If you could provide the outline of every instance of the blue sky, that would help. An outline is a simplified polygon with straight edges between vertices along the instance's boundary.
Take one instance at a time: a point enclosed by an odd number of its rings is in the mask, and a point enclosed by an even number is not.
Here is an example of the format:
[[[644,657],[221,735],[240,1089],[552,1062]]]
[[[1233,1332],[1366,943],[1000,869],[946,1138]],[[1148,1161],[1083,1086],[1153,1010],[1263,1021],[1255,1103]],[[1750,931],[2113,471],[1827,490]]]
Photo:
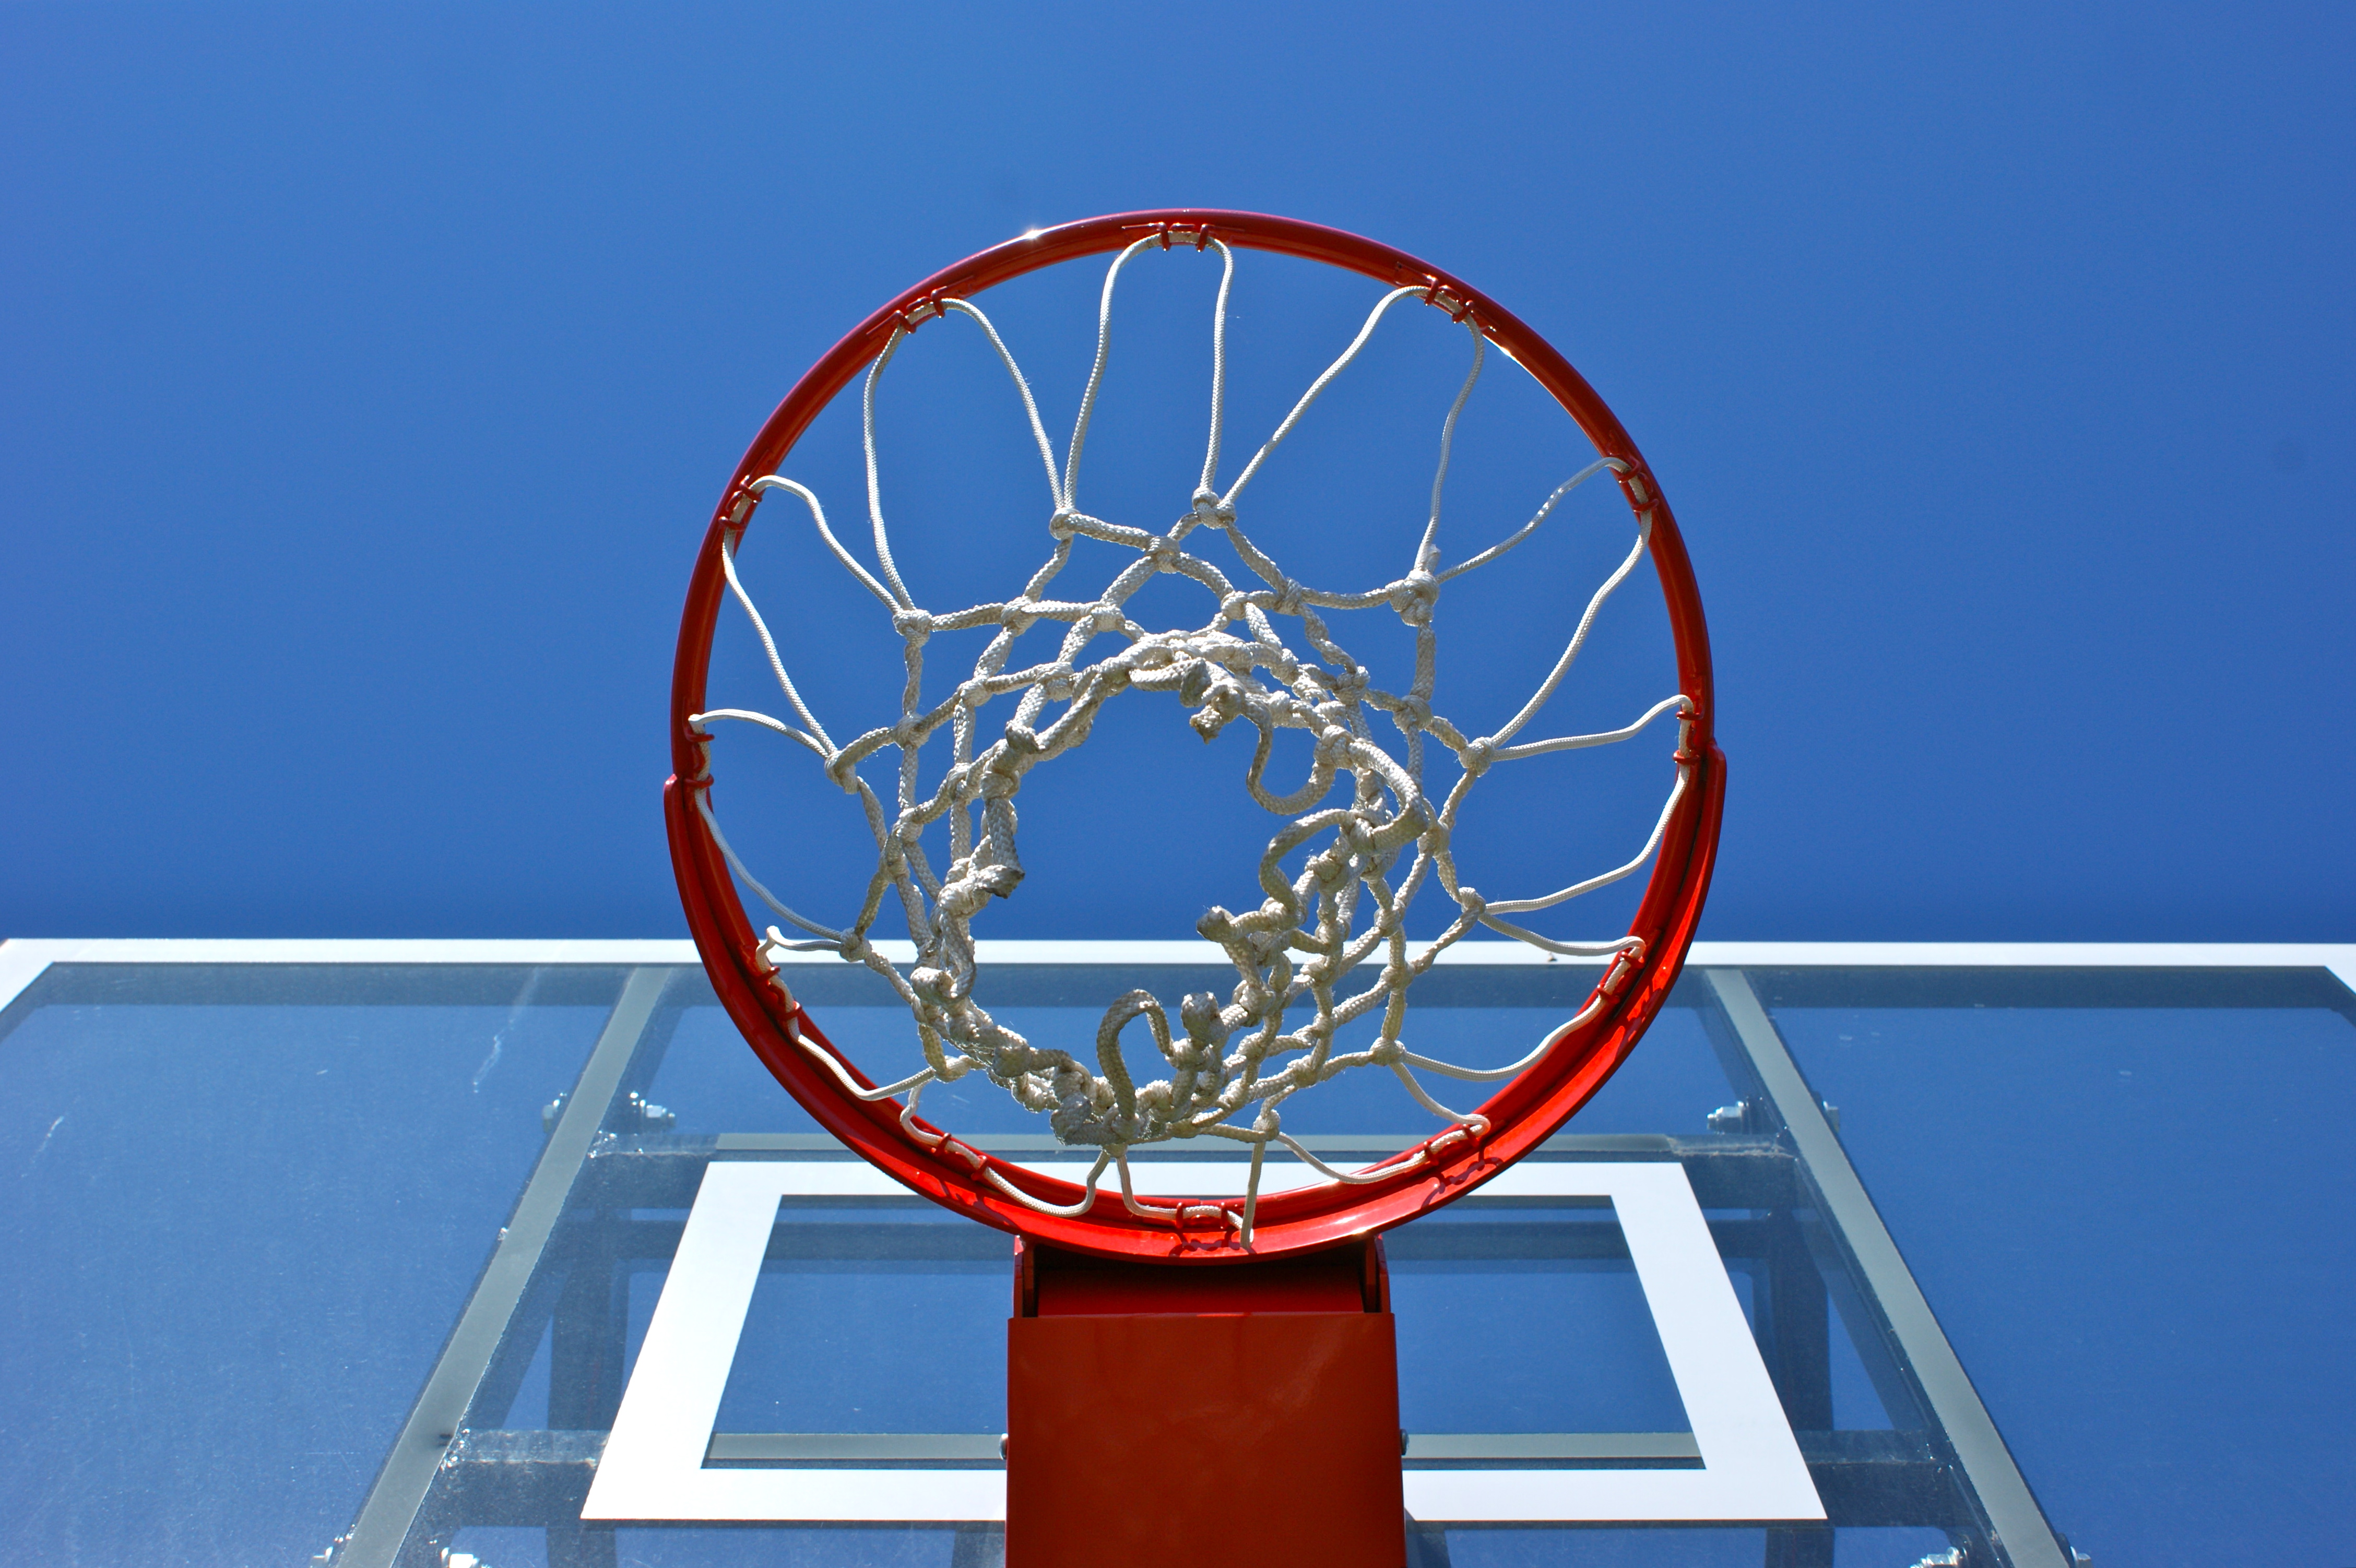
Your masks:
[[[799,369],[870,308],[940,264],[1037,223],[1179,202],[1279,211],[1376,235],[1474,280],[1561,346],[1622,415],[1676,505],[1709,609],[1731,783],[1721,869],[1703,933],[1718,937],[2351,940],[2351,20],[2336,8],[1241,7],[58,7],[0,9],[0,930],[14,934],[642,935],[681,930],[658,811],[671,642],[696,539],[738,453]],[[1081,904],[1046,889],[990,934],[1183,935],[1194,911],[1162,891]]]

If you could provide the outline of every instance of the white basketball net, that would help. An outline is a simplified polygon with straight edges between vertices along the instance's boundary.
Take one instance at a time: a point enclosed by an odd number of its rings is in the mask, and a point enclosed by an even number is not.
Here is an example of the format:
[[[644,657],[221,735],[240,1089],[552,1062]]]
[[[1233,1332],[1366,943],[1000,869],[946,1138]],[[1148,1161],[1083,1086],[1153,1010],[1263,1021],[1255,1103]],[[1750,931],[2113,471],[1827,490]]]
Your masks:
[[[1278,1142],[1334,1183],[1385,1180],[1488,1125],[1434,1100],[1418,1071],[1473,1082],[1507,1081],[1534,1064],[1547,1045],[1501,1069],[1471,1069],[1416,1053],[1403,1041],[1408,986],[1477,923],[1554,954],[1615,960],[1577,1023],[1594,1016],[1643,953],[1639,938],[1587,944],[1549,940],[1504,918],[1550,908],[1631,875],[1651,858],[1693,777],[1690,700],[1672,694],[1614,731],[1515,743],[1572,668],[1603,605],[1648,549],[1652,501],[1636,482],[1640,520],[1630,552],[1594,592],[1558,660],[1519,711],[1494,733],[1470,738],[1431,708],[1438,642],[1432,610],[1444,582],[1498,559],[1529,537],[1572,489],[1620,461],[1603,458],[1561,482],[1515,533],[1444,570],[1437,539],[1451,443],[1488,347],[1472,323],[1472,366],[1443,424],[1428,525],[1407,575],[1369,592],[1324,592],[1290,578],[1240,527],[1237,503],[1257,474],[1400,300],[1456,304],[1429,286],[1392,289],[1224,492],[1217,488],[1231,251],[1210,239],[1225,262],[1214,313],[1209,444],[1191,507],[1162,533],[1091,517],[1076,504],[1083,447],[1107,363],[1114,286],[1124,265],[1160,234],[1120,251],[1103,282],[1096,356],[1061,472],[1023,373],[983,311],[959,298],[929,302],[896,330],[866,375],[862,406],[868,500],[878,572],[860,563],[830,531],[818,495],[783,474],[758,479],[736,513],[721,554],[729,587],[749,618],[794,720],[726,707],[692,717],[755,723],[809,749],[836,784],[861,801],[879,854],[857,916],[839,930],[798,914],[751,873],[723,837],[703,787],[694,799],[731,869],[794,933],[771,924],[761,953],[831,951],[884,976],[912,1011],[926,1065],[897,1082],[862,1089],[824,1049],[791,1032],[858,1099],[907,1095],[901,1125],[918,1144],[962,1157],[1012,1200],[1051,1215],[1086,1213],[1107,1168],[1117,1165],[1127,1208],[1144,1218],[1235,1225],[1248,1243],[1267,1145]],[[1081,745],[1104,704],[1124,690],[1175,695],[1205,741],[1239,719],[1258,731],[1244,784],[1256,803],[1288,820],[1258,859],[1259,904],[1241,914],[1215,907],[1197,926],[1236,965],[1232,996],[1187,995],[1176,1012],[1142,989],[1112,1001],[1098,1028],[1094,1070],[1065,1051],[1039,1048],[993,1020],[975,998],[974,918],[1023,880],[1014,800],[1030,771]],[[874,410],[877,381],[916,321],[952,314],[970,318],[987,336],[1019,391],[1050,487],[1052,551],[1016,597],[944,613],[918,607],[894,563],[880,499]],[[1495,763],[1626,741],[1672,711],[1679,716],[1675,780],[1644,848],[1624,863],[1539,897],[1489,901],[1457,878],[1449,839],[1473,784]],[[772,489],[798,497],[829,550],[884,607],[905,641],[906,677],[900,721],[839,744],[799,694],[733,559],[754,499]],[[923,1088],[979,1071],[1049,1122],[1062,1143],[1098,1149],[1080,1202],[1059,1208],[1015,1189],[962,1143],[914,1123]],[[1330,1168],[1281,1129],[1280,1104],[1306,1087],[1361,1067],[1390,1071],[1419,1105],[1451,1125],[1406,1154],[1354,1174]],[[1251,1175],[1242,1211],[1140,1202],[1130,1179],[1130,1148],[1203,1135],[1251,1145]],[[1386,609],[1416,636],[1414,681],[1404,694],[1376,688],[1320,613]],[[1154,632],[1129,618],[1124,603],[1161,572],[1200,582],[1215,608],[1200,626]],[[966,679],[929,708],[921,699],[926,645],[934,633],[997,627]],[[1091,598],[1050,595],[1081,535],[1136,554]],[[1305,730],[1315,746],[1307,781],[1279,794],[1263,778],[1278,730]],[[896,898],[917,954],[904,976],[867,939],[887,898]],[[1405,933],[1408,908],[1432,880],[1457,908],[1444,932],[1416,944]],[[1198,528],[1222,532],[1258,581],[1240,588],[1183,545]],[[1008,669],[1016,638],[1043,620],[1069,625],[1052,661]],[[1121,1033],[1142,1017],[1167,1075],[1141,1084],[1124,1058]],[[1461,772],[1440,800],[1426,788],[1427,736],[1447,751]],[[886,750],[898,752],[891,808],[858,769]],[[1336,1052],[1339,1030],[1379,1012],[1378,1038],[1367,1050]],[[946,820],[950,859],[937,872],[919,841],[926,828]],[[950,760],[928,785],[920,768],[924,746],[946,731]],[[1375,742],[1376,711],[1403,736],[1403,759]],[[984,708],[1012,697],[1013,714],[987,734]],[[1124,645],[1090,663],[1079,656],[1104,633]],[[1279,623],[1295,623],[1315,662],[1289,644]],[[1307,997],[1314,1016],[1288,1030],[1284,1015]],[[1306,846],[1306,866],[1289,878],[1279,862]],[[1346,779],[1347,801],[1325,805]]]

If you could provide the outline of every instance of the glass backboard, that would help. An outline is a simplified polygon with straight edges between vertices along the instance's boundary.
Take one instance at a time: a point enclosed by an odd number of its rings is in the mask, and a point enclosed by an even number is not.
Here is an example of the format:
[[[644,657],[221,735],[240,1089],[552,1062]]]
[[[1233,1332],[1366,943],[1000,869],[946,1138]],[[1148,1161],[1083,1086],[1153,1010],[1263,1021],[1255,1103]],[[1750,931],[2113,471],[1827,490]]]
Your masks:
[[[11,1413],[0,1426],[0,1549],[9,1560],[103,1564],[983,1564],[998,1561],[1010,1240],[899,1191],[818,1131],[744,1047],[683,943],[6,943],[0,952],[0,1168],[13,1183],[0,1353]],[[1389,1233],[1413,1562],[1430,1564],[2339,1563],[2356,1465],[2344,1412],[2356,1401],[2356,1175],[2338,1135],[2356,1092],[2356,948],[1698,944],[1672,1004],[1619,1076],[1542,1153],[1467,1200]],[[1066,943],[984,947],[1005,1019],[1037,1041],[1085,1040],[1107,995],[1143,983],[1171,994],[1207,955],[1188,944]],[[1419,1036],[1516,1055],[1583,998],[1593,971],[1505,944],[1463,949],[1417,989]],[[1325,1159],[1368,1159],[1429,1132],[1402,1101],[1341,1094],[1287,1119]],[[832,1036],[852,1046],[907,1025],[892,997],[857,972],[813,962],[793,984]],[[1054,1143],[1001,1097],[948,1087],[925,1111],[999,1154],[1055,1162]],[[1164,1176],[1170,1191],[1224,1191],[1234,1157],[1217,1150]]]

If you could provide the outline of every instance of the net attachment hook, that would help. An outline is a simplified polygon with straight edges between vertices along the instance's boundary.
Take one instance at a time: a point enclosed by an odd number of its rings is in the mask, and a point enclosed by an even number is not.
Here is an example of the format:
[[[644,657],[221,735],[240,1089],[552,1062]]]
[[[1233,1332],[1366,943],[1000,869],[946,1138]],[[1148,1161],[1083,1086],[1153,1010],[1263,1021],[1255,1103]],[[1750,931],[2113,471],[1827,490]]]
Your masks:
[[[1645,470],[1622,463],[1614,463],[1613,467],[1614,476],[1634,509],[1640,513],[1649,514],[1660,502],[1660,492]]]
[[[740,477],[729,496],[723,503],[726,528],[733,532],[741,533],[754,507],[757,505],[761,492],[754,488],[747,478]]]
[[[1174,1206],[1170,1218],[1180,1253],[1250,1252],[1250,1246],[1241,1236],[1242,1216],[1239,1202],[1182,1202]]]
[[[988,1165],[988,1157],[966,1145],[951,1135],[942,1132],[928,1144],[912,1126],[908,1134],[936,1157],[947,1160],[953,1157],[963,1160],[975,1172],[982,1169]]]
[[[1179,244],[1191,244],[1198,252],[1205,250],[1215,237],[1211,226],[1165,222],[1159,226],[1155,236],[1165,251]]]
[[[948,295],[945,290],[936,290],[912,303],[894,318],[898,330],[904,334],[912,334],[922,323],[941,316],[946,313]]]
[[[1434,1185],[1425,1200],[1428,1206],[1436,1207],[1446,1202],[1455,1191],[1477,1184],[1505,1167],[1508,1162],[1498,1158],[1479,1147],[1477,1143],[1472,1152],[1460,1163],[1439,1168],[1430,1174]]]
[[[1423,291],[1428,303],[1448,314],[1452,323],[1462,324],[1470,318],[1477,328],[1483,326],[1475,314],[1472,301],[1459,294],[1438,278],[1428,279]]]
[[[1457,1123],[1432,1136],[1420,1146],[1420,1157],[1413,1163],[1426,1168],[1436,1167],[1442,1163],[1439,1157],[1442,1151],[1461,1143],[1469,1144],[1478,1163],[1480,1147],[1491,1129],[1488,1120],[1476,1115]],[[1443,1172],[1440,1177],[1444,1186],[1447,1179]]]

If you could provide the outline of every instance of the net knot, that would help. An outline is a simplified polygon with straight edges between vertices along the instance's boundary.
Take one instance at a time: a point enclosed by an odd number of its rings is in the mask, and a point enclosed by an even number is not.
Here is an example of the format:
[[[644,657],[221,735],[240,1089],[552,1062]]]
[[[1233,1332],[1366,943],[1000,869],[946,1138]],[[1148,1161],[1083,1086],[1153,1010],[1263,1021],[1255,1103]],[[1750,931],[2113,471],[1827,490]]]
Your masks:
[[[1206,741],[1214,739],[1227,723],[1242,711],[1246,702],[1246,693],[1241,685],[1231,677],[1221,675],[1210,678],[1205,684],[1199,710],[1189,720],[1190,726]]]
[[[1232,591],[1222,598],[1219,607],[1219,613],[1222,623],[1246,620],[1249,602],[1248,594],[1241,591]]]
[[[1389,605],[1407,624],[1419,627],[1430,624],[1440,586],[1440,581],[1428,571],[1419,567],[1392,585],[1387,595]]]
[[[1337,847],[1355,854],[1369,853],[1373,848],[1373,827],[1362,806],[1346,812],[1334,829]]]
[[[1456,900],[1464,916],[1478,921],[1484,915],[1488,906],[1485,901],[1473,887],[1461,883],[1456,891]]]
[[[1012,635],[1019,636],[1029,629],[1038,620],[1038,609],[1036,603],[1028,598],[1020,596],[1006,603],[1001,611],[999,618],[1001,627]]]
[[[923,646],[934,630],[934,620],[929,613],[917,609],[895,611],[893,616],[894,628],[913,646]]]
[[[1078,532],[1077,514],[1070,508],[1059,508],[1051,517],[1048,523],[1048,530],[1052,538],[1060,542],[1067,542]]]
[[[1101,601],[1088,611],[1088,622],[1092,629],[1099,633],[1119,632],[1127,624],[1127,616],[1119,605]]]
[[[1480,737],[1470,741],[1461,751],[1460,757],[1464,773],[1470,777],[1477,778],[1483,775],[1494,763],[1497,747],[1493,738]]]
[[[910,972],[908,981],[911,991],[918,1000],[919,1023],[937,1026],[945,1018],[951,997],[951,976],[938,968],[920,965]]]
[[[1022,880],[1022,872],[1014,867],[1001,864],[979,867],[944,884],[936,902],[937,910],[947,919],[965,919],[976,912],[992,898],[1009,898]]]
[[[1217,676],[1215,669],[1206,661],[1197,659],[1186,665],[1181,674],[1177,693],[1182,702],[1190,707],[1199,707],[1205,699]]]
[[[1268,606],[1269,613],[1295,616],[1301,614],[1303,595],[1307,591],[1301,582],[1286,577],[1277,593],[1274,603]]]
[[[1220,529],[1234,522],[1237,511],[1232,504],[1222,501],[1216,493],[1206,487],[1198,487],[1192,498],[1193,516],[1202,525]]]
[[[1206,1060],[1214,1060],[1231,1030],[1226,1024],[1216,996],[1210,992],[1189,993],[1182,997],[1180,1011],[1182,1026],[1186,1036]]]

